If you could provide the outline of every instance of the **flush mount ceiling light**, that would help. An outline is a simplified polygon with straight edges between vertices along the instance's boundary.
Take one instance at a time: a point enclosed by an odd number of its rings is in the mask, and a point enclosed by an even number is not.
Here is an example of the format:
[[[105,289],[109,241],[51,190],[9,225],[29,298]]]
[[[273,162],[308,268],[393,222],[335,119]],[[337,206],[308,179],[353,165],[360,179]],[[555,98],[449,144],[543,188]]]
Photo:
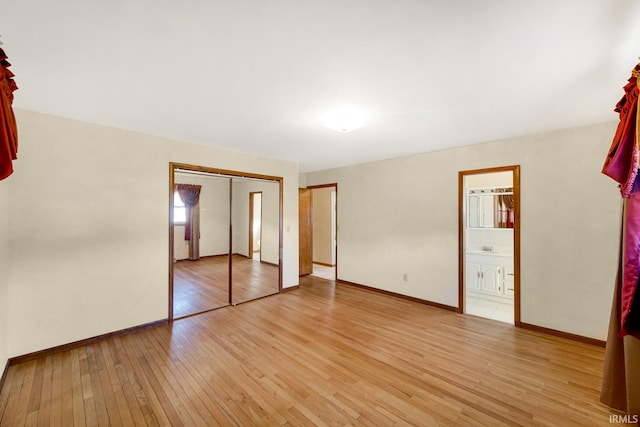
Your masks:
[[[326,114],[322,119],[323,126],[336,131],[346,133],[356,130],[366,125],[366,117],[362,112],[352,107],[341,107]]]

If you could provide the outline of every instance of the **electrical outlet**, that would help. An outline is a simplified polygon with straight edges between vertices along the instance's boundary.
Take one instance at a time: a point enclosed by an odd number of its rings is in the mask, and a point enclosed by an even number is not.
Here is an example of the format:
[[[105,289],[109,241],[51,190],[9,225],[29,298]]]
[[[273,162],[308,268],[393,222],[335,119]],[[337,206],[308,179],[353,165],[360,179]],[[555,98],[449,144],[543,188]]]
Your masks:
[[[404,282],[408,281],[408,277],[407,273],[403,273],[403,281],[406,281]]]

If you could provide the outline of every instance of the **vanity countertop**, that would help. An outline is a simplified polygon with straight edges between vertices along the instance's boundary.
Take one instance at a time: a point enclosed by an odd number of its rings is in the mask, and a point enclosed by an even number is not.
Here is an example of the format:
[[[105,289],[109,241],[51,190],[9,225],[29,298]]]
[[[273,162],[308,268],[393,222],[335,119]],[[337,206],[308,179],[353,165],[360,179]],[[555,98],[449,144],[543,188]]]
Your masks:
[[[495,251],[487,251],[479,249],[470,249],[465,252],[468,254],[481,255],[490,256],[507,257],[511,257],[514,255],[511,253]]]

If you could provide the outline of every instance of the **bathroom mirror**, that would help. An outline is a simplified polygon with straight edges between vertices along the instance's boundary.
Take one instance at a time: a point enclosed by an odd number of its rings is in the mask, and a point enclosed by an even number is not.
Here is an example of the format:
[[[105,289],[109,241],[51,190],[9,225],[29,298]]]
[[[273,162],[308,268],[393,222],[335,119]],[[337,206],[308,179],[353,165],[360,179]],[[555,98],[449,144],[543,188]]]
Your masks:
[[[487,188],[473,188],[468,190],[467,200],[468,206],[468,228],[513,228],[514,220],[514,210],[513,187],[489,187]]]

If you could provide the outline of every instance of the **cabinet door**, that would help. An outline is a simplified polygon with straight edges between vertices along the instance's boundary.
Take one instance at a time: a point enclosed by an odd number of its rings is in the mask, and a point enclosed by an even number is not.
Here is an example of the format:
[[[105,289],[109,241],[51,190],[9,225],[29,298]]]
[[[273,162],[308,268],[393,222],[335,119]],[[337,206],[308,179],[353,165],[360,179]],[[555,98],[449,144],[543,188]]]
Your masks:
[[[482,291],[489,293],[496,294],[501,294],[500,277],[500,268],[496,266],[485,265],[481,267]]]
[[[479,264],[467,263],[466,272],[466,285],[467,289],[481,290],[481,284],[480,286],[481,281],[480,277],[481,269]]]
[[[482,228],[495,228],[494,214],[495,216],[494,201],[494,197],[490,196],[486,196],[482,198]]]

